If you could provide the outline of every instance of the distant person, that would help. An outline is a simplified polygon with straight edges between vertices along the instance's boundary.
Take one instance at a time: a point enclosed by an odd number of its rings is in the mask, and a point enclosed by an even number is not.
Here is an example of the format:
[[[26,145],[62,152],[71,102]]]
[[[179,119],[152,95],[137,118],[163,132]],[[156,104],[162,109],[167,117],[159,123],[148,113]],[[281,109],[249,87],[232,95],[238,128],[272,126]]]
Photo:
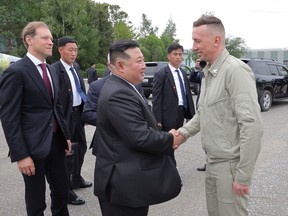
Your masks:
[[[84,188],[91,187],[93,183],[85,181],[83,177],[81,176],[81,172],[84,161],[85,154],[87,150],[86,136],[84,127],[84,123],[81,118],[83,106],[87,99],[85,86],[84,81],[80,74],[80,68],[76,61],[77,56],[78,52],[78,48],[76,40],[72,38],[68,37],[62,37],[58,39],[58,50],[60,54],[61,59],[53,64],[56,69],[60,75],[60,97],[66,120],[69,126],[69,130],[72,137],[72,142],[76,142],[78,150],[77,167],[76,173],[72,173],[70,181],[71,181],[71,187],[69,191],[69,204],[77,205],[81,205],[85,203],[85,200],[79,197],[72,189]]]
[[[94,193],[98,198],[103,216],[117,216],[121,215],[130,216],[144,216],[148,215],[149,205],[160,203],[171,199],[175,197],[179,194],[181,187],[181,181],[176,168],[168,154],[172,148],[178,148],[174,143],[181,143],[172,133],[177,131],[172,130],[171,133],[159,131],[157,123],[150,108],[135,87],[143,81],[145,68],[144,57],[139,47],[139,44],[132,40],[121,40],[111,44],[109,51],[110,55],[110,67],[112,74],[103,85],[100,96],[98,100],[97,113],[97,124],[96,139],[97,145],[93,147],[93,152],[96,156],[94,183]]]
[[[87,72],[88,82],[88,84],[91,84],[93,81],[98,80],[98,75],[96,69],[96,64],[93,62],[92,62],[86,72]]]
[[[185,119],[190,119],[194,116],[195,112],[194,104],[193,100],[188,79],[185,72],[180,68],[183,58],[183,46],[177,44],[173,44],[168,47],[167,52],[168,52],[167,57],[169,61],[169,64],[155,73],[153,81],[153,88],[152,95],[153,93],[152,105],[153,111],[159,127],[162,131],[166,131],[167,132],[174,128],[177,129],[183,125]],[[176,164],[174,153],[175,151],[171,151],[170,155]]]
[[[59,88],[59,81],[55,69],[46,63],[46,58],[52,55],[53,40],[52,35],[46,23],[34,21],[27,24],[22,31],[22,37],[24,44],[27,49],[27,53],[24,57],[8,67],[4,72],[0,82],[0,116],[4,132],[9,148],[12,162],[17,162],[18,168],[23,177],[25,186],[25,199],[27,215],[30,216],[43,215],[46,208],[45,195],[46,197],[46,178],[50,188],[51,204],[51,211],[53,216],[68,216],[67,200],[68,190],[68,176],[65,163],[65,154],[70,155],[71,145],[68,128],[63,114],[58,96]]]
[[[198,55],[200,59],[207,62],[202,80],[201,95],[200,94],[199,105],[196,114],[191,120],[178,130],[185,140],[201,131],[201,139],[203,148],[207,156],[207,163],[205,177],[205,187],[208,216],[248,216],[248,199],[253,171],[261,148],[261,139],[263,132],[263,126],[257,94],[254,74],[248,65],[229,54],[225,47],[225,30],[221,20],[212,15],[202,15],[198,20],[193,23],[193,31],[192,35],[193,43],[193,49]]]
[[[199,84],[199,90],[196,101],[196,108],[197,110],[201,89],[201,83],[203,75],[203,71],[202,71],[205,66],[206,66],[206,62],[204,61],[199,60],[201,59],[197,59],[195,63],[195,67],[192,69],[192,73],[191,73],[189,78],[190,82],[193,82]]]
[[[197,59],[195,63],[195,67],[193,68],[193,72],[191,73],[189,78],[190,82],[193,82],[199,84],[199,90],[196,101],[196,109],[198,109],[198,102],[200,97],[201,89],[201,83],[203,75],[203,71],[202,71],[205,66],[206,66],[206,62],[199,59]],[[198,167],[197,170],[198,171],[206,171],[206,164],[202,167]]]

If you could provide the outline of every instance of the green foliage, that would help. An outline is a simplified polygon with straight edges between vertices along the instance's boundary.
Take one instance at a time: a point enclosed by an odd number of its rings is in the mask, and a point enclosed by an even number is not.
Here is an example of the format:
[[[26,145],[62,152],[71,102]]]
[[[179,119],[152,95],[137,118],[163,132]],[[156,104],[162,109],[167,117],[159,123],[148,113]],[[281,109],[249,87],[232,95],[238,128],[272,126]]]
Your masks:
[[[225,40],[226,48],[229,52],[229,53],[237,58],[239,58],[245,54],[247,49],[245,43],[245,42],[242,38],[238,37],[232,38],[234,37],[227,37]]]
[[[163,42],[156,36],[157,35],[151,34],[145,38],[143,38],[139,39],[139,43],[141,44],[141,50],[145,50],[144,53],[145,61],[152,61],[163,60],[165,53],[165,48]]]
[[[2,0],[0,7],[0,40],[1,47],[5,48],[5,53],[22,57],[27,52],[22,42],[21,35],[22,28],[29,22],[34,21],[43,21],[49,25],[54,39],[53,56],[46,60],[50,63],[57,61],[60,57],[57,48],[57,38],[64,36],[68,36],[76,38],[79,50],[77,60],[81,67],[85,76],[85,71],[89,66],[92,61],[97,63],[97,70],[100,76],[106,67],[107,55],[110,45],[113,41],[126,38],[135,39],[139,42],[146,61],[167,61],[166,50],[169,45],[180,40],[175,38],[176,34],[176,25],[171,18],[169,19],[164,30],[159,38],[158,34],[158,27],[152,25],[152,21],[144,14],[142,14],[142,21],[139,28],[135,28],[129,20],[128,14],[122,10],[118,5],[112,5],[105,3],[98,3],[93,0],[28,0]],[[241,57],[246,50],[244,41],[240,38],[226,38],[227,48],[231,54],[237,57]],[[191,56],[187,57],[195,61],[197,57],[196,53],[191,52]]]
[[[141,38],[145,38],[152,34],[156,35],[158,31],[158,27],[157,26],[155,27],[152,26],[152,21],[148,19],[146,14],[142,14],[142,21],[140,25],[140,27],[139,34]]]

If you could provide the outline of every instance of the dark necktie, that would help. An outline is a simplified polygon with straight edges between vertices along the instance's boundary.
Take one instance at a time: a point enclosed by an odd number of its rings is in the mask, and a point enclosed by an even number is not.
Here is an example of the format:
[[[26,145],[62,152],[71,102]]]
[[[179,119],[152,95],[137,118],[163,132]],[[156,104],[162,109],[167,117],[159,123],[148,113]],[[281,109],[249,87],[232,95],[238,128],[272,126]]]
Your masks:
[[[177,72],[178,77],[180,85],[181,92],[183,100],[183,104],[184,108],[187,108],[187,99],[185,91],[183,82],[181,78],[179,70],[175,70],[175,72]]]
[[[51,83],[48,76],[47,71],[46,64],[44,63],[40,63],[42,64],[39,64],[42,70],[43,74],[43,80],[49,95],[51,99],[53,99],[52,90]],[[57,130],[57,123],[53,114],[53,132],[56,132]]]
[[[50,97],[52,98],[52,90],[51,83],[47,74],[46,64],[44,63],[40,63],[42,64],[39,64],[43,72],[43,80],[47,90]]]
[[[74,80],[77,91],[84,102],[85,102],[87,101],[87,97],[85,93],[83,91],[81,87],[80,83],[76,74],[76,72],[72,66],[70,69],[70,70],[72,73]]]

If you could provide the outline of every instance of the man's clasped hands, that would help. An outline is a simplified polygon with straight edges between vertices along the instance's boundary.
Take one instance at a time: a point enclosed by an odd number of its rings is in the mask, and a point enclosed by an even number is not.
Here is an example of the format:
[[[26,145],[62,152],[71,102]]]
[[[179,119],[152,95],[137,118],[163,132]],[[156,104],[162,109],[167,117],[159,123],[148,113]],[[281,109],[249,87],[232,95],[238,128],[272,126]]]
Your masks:
[[[174,150],[178,149],[179,146],[184,142],[184,138],[182,134],[178,131],[174,129],[172,129],[168,132],[171,133],[173,136],[173,146],[172,146]]]

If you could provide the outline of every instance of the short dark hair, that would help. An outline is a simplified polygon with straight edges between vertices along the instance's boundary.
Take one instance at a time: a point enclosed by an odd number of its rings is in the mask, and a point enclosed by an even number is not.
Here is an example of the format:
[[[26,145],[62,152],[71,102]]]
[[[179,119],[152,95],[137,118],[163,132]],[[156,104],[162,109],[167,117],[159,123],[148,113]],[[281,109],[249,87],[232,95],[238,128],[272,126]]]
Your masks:
[[[203,14],[199,19],[193,22],[193,27],[198,27],[204,25],[208,25],[219,32],[223,32],[225,36],[225,29],[223,24],[221,20],[213,15]]]
[[[91,62],[90,65],[90,67],[94,65],[95,63],[96,62]]]
[[[134,48],[139,47],[139,45],[136,41],[128,39],[121,39],[123,40],[119,40],[111,44],[109,50],[110,62],[113,64],[117,63],[115,62],[118,57],[124,58],[125,59],[129,59],[130,57],[125,51],[130,48]]]
[[[68,37],[62,37],[58,39],[58,47],[60,47],[64,46],[68,43],[76,43],[77,45],[77,41],[75,39]]]
[[[184,51],[183,46],[177,43],[173,43],[175,44],[171,44],[167,49],[168,54],[172,52],[174,50],[181,49],[183,53]]]

